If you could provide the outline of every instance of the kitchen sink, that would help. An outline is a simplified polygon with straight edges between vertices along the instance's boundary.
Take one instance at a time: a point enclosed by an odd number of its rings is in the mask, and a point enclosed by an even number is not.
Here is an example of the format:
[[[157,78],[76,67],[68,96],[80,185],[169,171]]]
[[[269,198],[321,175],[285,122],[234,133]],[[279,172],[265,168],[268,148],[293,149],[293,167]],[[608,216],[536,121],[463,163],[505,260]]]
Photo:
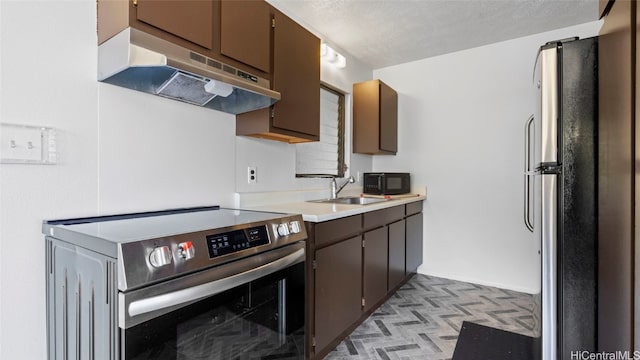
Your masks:
[[[308,202],[321,203],[336,204],[357,205],[367,205],[387,201],[390,199],[377,198],[355,197],[341,197],[334,199],[330,199],[312,200]]]

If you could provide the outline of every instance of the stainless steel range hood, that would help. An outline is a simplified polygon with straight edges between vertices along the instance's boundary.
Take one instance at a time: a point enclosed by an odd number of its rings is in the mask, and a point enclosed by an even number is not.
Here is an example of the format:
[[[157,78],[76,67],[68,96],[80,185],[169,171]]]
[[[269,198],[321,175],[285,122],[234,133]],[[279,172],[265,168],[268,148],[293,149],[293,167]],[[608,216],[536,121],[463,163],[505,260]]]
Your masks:
[[[129,27],[99,46],[98,80],[108,83],[189,103],[233,114],[238,114],[268,107],[280,99],[280,94],[270,89],[268,80],[240,70],[139,30]]]

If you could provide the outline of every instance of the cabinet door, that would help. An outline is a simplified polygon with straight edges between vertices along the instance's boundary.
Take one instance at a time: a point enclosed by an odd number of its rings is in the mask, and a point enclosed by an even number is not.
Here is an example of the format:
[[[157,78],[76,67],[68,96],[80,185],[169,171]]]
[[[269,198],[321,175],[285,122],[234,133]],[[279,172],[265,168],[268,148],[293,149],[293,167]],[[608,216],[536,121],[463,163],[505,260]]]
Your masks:
[[[409,275],[417,272],[417,268],[422,264],[423,260],[423,214],[420,213],[406,218],[406,275],[409,276]]]
[[[633,201],[634,197],[633,124],[635,120],[633,94],[635,65],[633,61],[635,48],[634,38],[636,2],[626,1],[615,1],[601,28],[599,40],[599,106],[598,211],[600,215],[598,219],[599,246],[598,253],[599,278],[598,285],[598,350],[608,351],[632,349],[634,327],[633,320],[633,259],[632,255],[634,236]]]
[[[400,284],[405,279],[405,253],[406,249],[405,244],[405,220],[399,221],[389,225],[389,252],[388,291],[392,290]]]
[[[390,87],[379,80],[372,80],[354,84],[353,89],[353,152],[367,154],[396,154],[397,150],[397,93]]]
[[[315,329],[316,349],[320,351],[358,320],[361,314],[362,264],[362,237],[358,236],[348,240],[326,247],[315,252],[316,267],[315,272]]]
[[[282,97],[274,106],[273,127],[319,137],[320,127],[320,43],[318,38],[289,18],[276,11],[274,15],[275,25],[274,32],[273,89],[281,93]]]
[[[388,227],[383,227],[365,233],[364,236],[363,266],[364,270],[364,287],[363,291],[365,304],[364,311],[368,311],[385,297],[387,293],[388,265]]]
[[[380,134],[379,132],[380,150],[393,153],[397,153],[397,93],[387,85],[380,81],[380,125]]]
[[[380,101],[379,94],[379,83],[376,79],[364,82],[353,84],[353,153],[375,154],[378,150],[379,144],[379,105]]]
[[[138,4],[136,8],[136,18],[141,21],[206,48],[213,49],[214,4],[214,0],[138,0]]]
[[[265,72],[270,72],[271,26],[271,16],[268,4],[264,1],[246,0],[222,0],[221,5],[221,54],[227,56]]]

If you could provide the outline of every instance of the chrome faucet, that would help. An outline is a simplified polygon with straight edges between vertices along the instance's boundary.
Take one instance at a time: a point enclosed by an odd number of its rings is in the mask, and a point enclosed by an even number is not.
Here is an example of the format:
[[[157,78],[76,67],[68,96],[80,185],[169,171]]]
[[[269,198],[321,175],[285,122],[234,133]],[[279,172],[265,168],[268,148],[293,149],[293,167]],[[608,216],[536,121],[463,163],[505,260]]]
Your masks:
[[[336,199],[338,194],[347,184],[356,182],[355,181],[355,179],[351,175],[348,180],[343,184],[339,187],[337,185],[336,179],[334,178],[331,179],[331,195],[330,199]]]

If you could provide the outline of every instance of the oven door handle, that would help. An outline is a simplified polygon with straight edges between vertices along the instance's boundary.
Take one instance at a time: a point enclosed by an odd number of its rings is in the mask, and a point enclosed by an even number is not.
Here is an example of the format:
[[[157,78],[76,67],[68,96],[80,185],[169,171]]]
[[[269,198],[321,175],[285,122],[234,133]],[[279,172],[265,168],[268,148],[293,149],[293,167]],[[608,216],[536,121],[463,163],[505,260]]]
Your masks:
[[[137,300],[131,302],[128,307],[128,315],[133,318],[133,317],[181,305],[194,302],[225,291],[276,272],[297,263],[304,261],[306,249],[302,248],[288,255],[250,270],[246,271],[217,280],[183,289]]]

